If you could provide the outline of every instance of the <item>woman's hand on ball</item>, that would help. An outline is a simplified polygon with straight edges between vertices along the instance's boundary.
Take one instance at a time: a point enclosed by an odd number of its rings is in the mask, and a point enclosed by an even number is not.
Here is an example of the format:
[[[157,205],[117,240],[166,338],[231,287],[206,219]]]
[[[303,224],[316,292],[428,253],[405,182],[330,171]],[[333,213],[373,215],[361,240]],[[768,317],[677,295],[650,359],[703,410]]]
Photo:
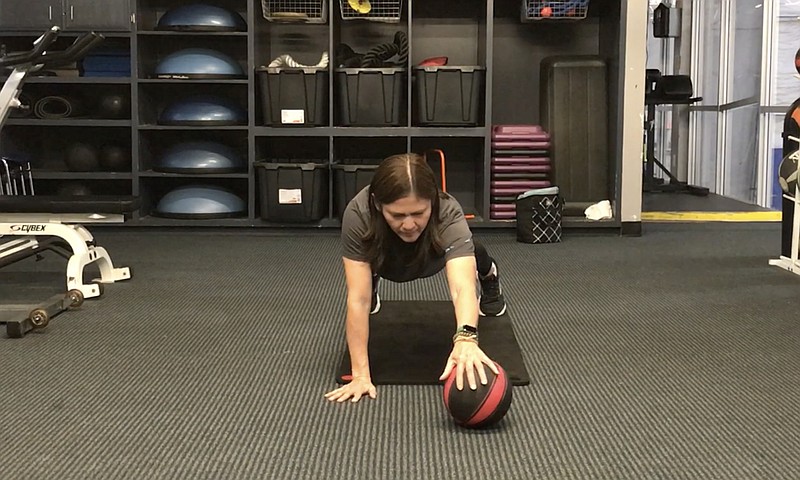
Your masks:
[[[370,378],[357,376],[350,383],[324,394],[329,401],[343,402],[349,399],[353,402],[358,402],[365,394],[374,400],[377,396],[377,392],[375,387],[372,383]]]
[[[492,360],[482,351],[476,342],[468,340],[462,340],[455,343],[448,359],[444,371],[438,380],[445,380],[449,377],[454,367],[456,370],[456,388],[461,391],[464,385],[463,380],[464,375],[466,372],[467,382],[472,390],[477,389],[477,381],[479,379],[482,385],[488,384],[484,364],[488,366],[495,375],[499,374],[496,366]],[[478,376],[477,380],[475,373],[477,369]]]

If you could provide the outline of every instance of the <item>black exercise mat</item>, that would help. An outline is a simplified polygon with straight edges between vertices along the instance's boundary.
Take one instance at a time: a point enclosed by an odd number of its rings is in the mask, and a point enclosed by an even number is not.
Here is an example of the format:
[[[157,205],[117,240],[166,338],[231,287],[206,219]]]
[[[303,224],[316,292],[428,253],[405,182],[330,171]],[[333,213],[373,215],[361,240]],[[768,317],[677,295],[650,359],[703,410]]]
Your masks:
[[[379,314],[371,315],[369,349],[370,369],[373,383],[377,385],[394,384],[438,384],[448,356],[452,349],[452,339],[456,326],[452,302],[444,301],[383,301]],[[499,317],[481,317],[479,321],[480,346],[491,359],[503,366],[514,385],[526,385],[531,382],[513,330],[511,316],[507,313]],[[351,373],[349,352],[346,347],[336,374],[336,381],[341,384],[348,382]]]

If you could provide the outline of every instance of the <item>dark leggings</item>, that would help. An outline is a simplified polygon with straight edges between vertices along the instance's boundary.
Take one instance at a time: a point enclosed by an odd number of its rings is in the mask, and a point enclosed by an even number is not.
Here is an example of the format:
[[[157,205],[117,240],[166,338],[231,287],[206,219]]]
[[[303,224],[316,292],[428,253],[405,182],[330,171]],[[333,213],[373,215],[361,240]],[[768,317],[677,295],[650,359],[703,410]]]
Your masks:
[[[481,277],[486,276],[490,271],[494,260],[488,253],[485,247],[481,243],[477,241],[473,238],[473,242],[475,251],[475,255],[477,266],[477,271]]]
[[[484,277],[490,272],[494,260],[488,253],[488,252],[484,246],[473,238],[474,252],[479,276]],[[372,281],[373,291],[377,286],[377,282],[381,275],[374,274]]]

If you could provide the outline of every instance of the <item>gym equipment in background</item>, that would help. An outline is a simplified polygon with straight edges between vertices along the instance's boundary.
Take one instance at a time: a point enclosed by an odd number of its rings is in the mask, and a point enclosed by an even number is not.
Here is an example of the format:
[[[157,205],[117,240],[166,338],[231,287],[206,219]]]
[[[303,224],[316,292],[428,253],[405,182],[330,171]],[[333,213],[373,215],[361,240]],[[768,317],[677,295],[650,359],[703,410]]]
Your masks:
[[[793,151],[786,156],[780,164],[779,181],[784,194],[782,254],[778,258],[769,260],[769,264],[786,270],[800,276],[800,265],[798,261],[798,248],[800,248],[800,186],[797,180],[800,163],[800,138],[795,136],[784,133],[787,140],[794,143]],[[787,229],[787,220],[791,222],[791,227],[788,242],[786,237]],[[787,210],[791,210],[791,217],[787,219]],[[790,202],[791,208],[787,209],[786,201]],[[785,251],[788,243],[789,252]]]
[[[408,63],[409,44],[407,35],[402,31],[398,31],[394,33],[393,41],[376,45],[363,54],[355,52],[348,44],[342,43],[337,46],[334,52],[334,60],[338,68],[378,68],[395,67],[406,68]]]
[[[240,14],[234,11],[214,5],[202,3],[191,3],[173,8],[166,12],[159,20],[155,28],[156,30],[169,31],[228,32],[243,32],[247,30],[247,24]]]
[[[400,22],[402,10],[402,0],[339,0],[340,10],[342,20],[360,20],[392,24]]]
[[[227,54],[211,49],[194,47],[179,50],[168,55],[157,64],[154,73],[155,77],[161,79],[232,79],[247,78],[240,64]]]
[[[267,68],[272,69],[286,68],[299,69],[327,69],[329,62],[329,56],[327,51],[323,51],[317,64],[313,65],[308,65],[302,64],[297,61],[289,54],[282,54],[275,58],[269,63]],[[261,69],[264,69],[262,65]]]
[[[164,109],[159,116],[158,123],[162,125],[184,125],[191,126],[214,125],[243,125],[247,123],[247,113],[236,103],[224,97],[213,95],[195,95],[173,102]]]
[[[110,143],[101,145],[99,153],[99,161],[101,169],[105,171],[120,172],[129,171],[131,167],[131,156],[129,148],[116,144]]]
[[[521,10],[521,19],[523,22],[530,21],[553,20],[578,20],[586,18],[588,13],[589,0],[523,0]]]
[[[370,0],[348,0],[347,5],[351,8],[357,12],[363,14],[369,14],[372,8]]]
[[[87,172],[98,171],[100,168],[100,158],[98,150],[94,145],[83,142],[74,142],[66,148],[64,160],[68,170],[78,172]]]
[[[484,366],[487,378],[487,385],[482,385],[476,373],[477,387],[475,391],[470,388],[466,378],[463,379],[463,389],[459,391],[456,385],[457,370],[454,368],[446,379],[443,390],[443,401],[446,409],[458,425],[467,428],[480,429],[494,425],[504,418],[511,406],[513,397],[513,387],[505,371],[499,363],[493,362],[500,373],[496,375],[488,367]]]
[[[131,73],[131,56],[129,51],[123,48],[106,47],[97,49],[79,61],[77,63],[79,74],[84,77],[130,77]]]
[[[237,217],[246,213],[246,204],[239,196],[224,187],[215,185],[186,185],[175,188],[164,195],[159,201],[153,215],[167,218],[186,219],[213,219]]]
[[[330,170],[325,159],[314,160],[309,159],[301,162],[265,161],[253,163],[257,175],[260,217],[266,221],[286,223],[299,223],[320,220],[328,213],[329,174]]]
[[[261,0],[262,15],[267,21],[279,23],[299,23],[322,24],[327,22],[328,7],[327,0]]]
[[[643,173],[643,186],[645,192],[664,192],[687,193],[698,196],[706,196],[709,192],[708,188],[692,185],[680,180],[674,175],[655,157],[655,130],[656,106],[664,104],[681,104],[688,105],[701,101],[703,97],[694,97],[692,82],[689,76],[683,75],[673,75],[663,76],[659,70],[653,69],[647,69],[646,76],[645,103],[646,107],[645,133],[646,139],[646,160]],[[668,177],[669,183],[655,176],[655,164]]]
[[[23,162],[2,158],[0,164],[0,267],[51,251],[68,259],[66,270],[66,293],[60,293],[27,309],[0,308],[0,321],[5,323],[8,336],[18,338],[32,329],[46,327],[52,317],[66,309],[80,305],[85,298],[99,297],[103,292],[103,285],[131,278],[131,270],[127,267],[115,268],[107,251],[96,243],[92,235],[81,223],[106,223],[123,222],[126,216],[140,207],[136,197],[102,196],[76,196],[68,197],[35,195],[34,181],[29,162]],[[60,28],[54,27],[35,40],[32,50],[0,57],[0,69],[14,67],[0,90],[0,129],[12,110],[20,106],[19,95],[27,76],[42,69],[74,62],[103,40],[103,36],[93,32],[80,35],[64,52],[49,49],[60,33]],[[84,269],[92,263],[99,269],[100,277],[84,284]]]
[[[519,195],[530,189],[550,187],[553,182],[550,156],[551,135],[539,125],[520,124],[496,125],[492,127],[492,161],[490,169],[491,177],[490,185],[491,189],[490,218],[494,220],[513,220],[517,217],[515,202]]]
[[[33,107],[37,101],[33,97],[23,92],[18,95],[18,100],[20,104],[17,108],[9,113],[9,117],[14,118],[21,118],[30,117],[33,113]]]
[[[782,146],[782,161],[779,167],[779,175],[787,158],[796,153],[800,147],[797,143],[790,138],[800,138],[800,97],[792,103],[792,104],[784,116],[783,128],[782,135],[783,139]],[[793,220],[794,216],[794,199],[783,193],[781,206],[782,214],[782,220],[781,224],[782,230],[781,251],[781,255],[785,257],[790,257],[792,253],[791,247],[792,243]]]
[[[235,150],[219,142],[205,141],[188,141],[178,143],[171,146],[162,154],[153,167],[153,171],[169,173],[202,174],[233,173],[246,170],[246,162]]]
[[[74,96],[68,96],[48,95],[36,101],[33,108],[35,116],[42,119],[58,119],[72,117],[82,116],[86,111],[82,100]]]
[[[680,36],[681,24],[681,9],[669,6],[662,2],[654,9],[652,22],[653,26],[653,36],[657,38],[668,38],[672,37],[676,38]]]
[[[262,124],[272,126],[324,126],[328,124],[328,54],[324,51],[317,66],[312,67],[296,66],[296,61],[287,54],[277,57],[266,67],[257,68],[259,95],[261,102]]]
[[[351,159],[346,163],[339,163],[331,165],[333,177],[334,197],[334,212],[340,220],[343,218],[345,210],[348,204],[361,190],[369,185],[380,162],[380,159],[370,163],[353,163]]]
[[[413,68],[414,96],[414,109],[415,125],[426,126],[477,126],[482,122],[484,107],[485,77],[486,67],[476,66],[418,66]]]
[[[562,231],[562,221],[564,202],[557,186],[533,189],[519,195],[515,201],[516,225],[516,237],[518,242],[534,244],[545,243],[556,243],[561,241]]]
[[[97,116],[101,118],[110,119],[120,119],[129,117],[130,113],[130,99],[124,95],[114,94],[107,94],[102,96],[97,104]]]
[[[550,159],[553,170],[552,183],[558,186],[565,201],[582,210],[594,203],[611,198],[609,182],[611,166],[608,144],[609,134],[607,70],[606,62],[600,57],[591,55],[555,56],[544,58],[541,63],[540,100],[540,121],[542,128],[551,135]]]

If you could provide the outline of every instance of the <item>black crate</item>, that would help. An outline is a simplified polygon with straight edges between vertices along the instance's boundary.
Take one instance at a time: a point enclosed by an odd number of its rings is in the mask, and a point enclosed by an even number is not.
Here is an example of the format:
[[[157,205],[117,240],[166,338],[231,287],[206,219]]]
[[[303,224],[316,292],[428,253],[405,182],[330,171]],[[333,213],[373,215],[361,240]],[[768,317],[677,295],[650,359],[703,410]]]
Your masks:
[[[404,126],[406,122],[406,100],[407,70],[403,68],[342,68],[336,70],[336,86],[337,124],[344,126]]]
[[[282,67],[268,68],[257,68],[262,106],[262,124],[269,126],[328,126],[328,70],[320,68],[286,68]],[[299,111],[303,112],[302,122],[298,117]]]
[[[337,215],[341,219],[348,204],[363,188],[370,184],[375,171],[379,165],[361,164],[337,164],[332,166],[334,178],[334,207]]]
[[[482,123],[486,71],[484,67],[474,66],[423,66],[425,67],[414,67],[415,124],[423,126],[476,126]]]
[[[301,223],[320,220],[327,214],[328,180],[328,164],[312,163],[299,164],[290,163],[254,162],[259,183],[260,217],[265,220],[275,222]]]

